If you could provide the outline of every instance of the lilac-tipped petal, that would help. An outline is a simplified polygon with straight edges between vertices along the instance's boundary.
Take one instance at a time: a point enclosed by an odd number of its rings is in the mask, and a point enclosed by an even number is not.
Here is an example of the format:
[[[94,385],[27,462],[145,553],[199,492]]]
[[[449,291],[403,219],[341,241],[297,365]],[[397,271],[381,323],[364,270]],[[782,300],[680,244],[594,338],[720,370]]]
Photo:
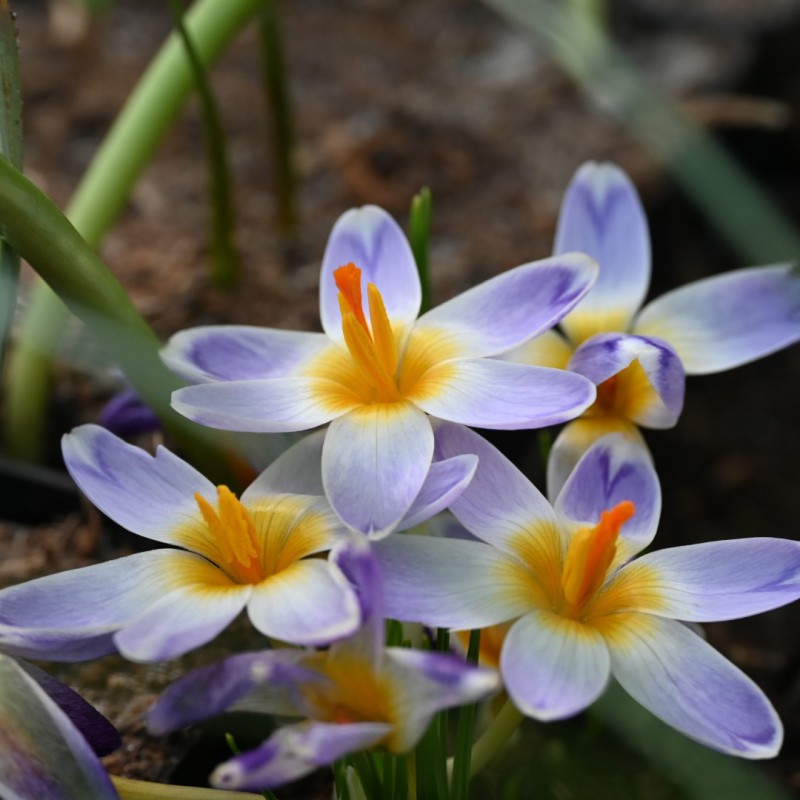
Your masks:
[[[411,398],[421,408],[432,415],[450,421],[482,428],[508,430],[538,428],[560,423],[577,417],[594,402],[596,394],[594,385],[581,376],[570,372],[507,362],[493,359],[465,359],[439,364],[428,371],[426,381],[437,389]]]
[[[585,376],[598,386],[616,376],[616,383],[612,390],[614,400],[609,400],[616,415],[626,417],[640,425],[652,428],[668,428],[675,425],[683,408],[685,385],[684,371],[679,358],[669,345],[662,340],[626,334],[608,333],[594,336],[582,344],[575,352],[569,364],[569,369]],[[602,403],[602,386],[597,392]]]
[[[202,326],[181,331],[173,335],[161,352],[161,358],[171,370],[192,383],[265,379],[290,375],[330,345],[330,341],[323,333],[301,332],[251,326],[226,325],[222,326]]]
[[[574,350],[573,346],[556,330],[549,330],[498,356],[502,360],[537,366],[561,369],[566,369]]]
[[[155,550],[48,576],[19,584],[0,591],[0,648],[26,657],[67,661],[91,659],[115,651],[112,635],[157,602],[163,594],[165,584],[169,585],[177,562],[191,555],[175,550]]]
[[[800,277],[790,264],[744,269],[701,280],[667,293],[646,306],[635,323],[634,330],[647,336],[655,336],[667,341],[679,355],[687,374],[708,374],[732,368],[765,356],[800,340]]]
[[[231,789],[256,790],[279,786],[299,778],[322,766],[330,764],[346,754],[375,746],[391,732],[391,726],[385,723],[371,722],[344,724],[310,722],[287,726],[280,729],[258,748],[244,753],[223,763],[214,770],[210,779],[212,785],[221,789]]]
[[[294,667],[305,655],[302,651],[280,650],[238,654],[190,672],[169,686],[148,714],[147,722],[149,731],[155,735],[162,735],[222,713],[265,683],[287,683],[287,672],[291,673]],[[295,710],[284,701],[270,712],[284,714]]]
[[[550,450],[547,466],[547,495],[553,501],[558,496],[567,480],[584,454],[600,439],[611,434],[620,434],[626,436],[630,441],[647,450],[646,444],[637,426],[629,420],[615,416],[602,415],[595,417],[582,417],[567,424],[558,435]]]
[[[200,514],[193,494],[199,493],[207,497],[215,497],[215,486],[191,466],[163,447],[159,447],[155,457],[140,448],[128,444],[100,426],[84,424],[62,438],[62,448],[65,464],[73,479],[92,502],[111,519],[130,531],[157,541],[175,543],[174,535],[176,527],[185,523],[187,517],[196,517]]]
[[[634,502],[635,515],[625,523],[620,532],[620,539],[628,545],[624,552],[627,557],[643,549],[653,540],[659,523],[661,507],[661,491],[659,481],[648,450],[621,434],[614,434],[602,438],[582,457],[561,491],[555,504],[555,509],[573,522],[591,525],[599,523],[603,511],[609,510],[624,501]]]
[[[165,660],[177,657],[208,642],[218,635],[245,607],[252,590],[249,585],[224,584],[221,578],[216,586],[206,582],[196,585],[185,585],[168,593],[159,601],[148,608],[133,622],[126,626],[115,635],[115,642],[121,654],[132,661],[149,662]],[[209,564],[209,569],[220,571]]]
[[[800,598],[800,542],[775,538],[753,538],[711,542],[673,548],[646,554],[634,562],[637,567],[654,570],[653,580],[656,584],[659,600],[657,607],[648,610],[657,615],[685,620],[706,622],[733,619],[763,612],[786,604]]]
[[[549,502],[527,478],[497,449],[478,434],[465,427],[449,423],[438,423],[435,429],[435,456],[437,460],[450,458],[463,454],[474,454],[478,459],[478,467],[472,480],[466,489],[451,505],[451,510],[462,524],[474,535],[510,554],[516,555],[518,549],[513,545],[521,531],[533,528],[555,528],[558,520]]]
[[[408,324],[417,318],[421,303],[421,286],[415,260],[408,241],[399,226],[389,214],[379,207],[369,205],[347,211],[336,222],[329,237],[322,263],[320,281],[320,313],[324,332],[335,341],[343,341],[341,310],[338,301],[338,292],[333,273],[338,268],[352,262],[362,271],[362,291],[365,299],[367,285],[372,282],[381,293],[390,321],[394,324]],[[369,320],[369,310],[365,301],[364,312]]]
[[[325,424],[346,411],[346,407],[325,402],[324,381],[310,378],[288,377],[270,379],[201,384],[182,388],[172,393],[172,407],[180,414],[202,425],[219,429],[258,433],[304,431]],[[338,385],[331,383],[331,394],[341,395]]]
[[[127,389],[117,393],[106,404],[100,412],[99,421],[102,426],[118,436],[133,436],[157,431],[163,428],[161,421],[152,409],[148,407],[135,391]]]
[[[420,318],[415,328],[446,332],[449,343],[458,344],[460,355],[474,358],[502,353],[551,328],[584,297],[596,279],[598,266],[592,259],[580,253],[569,253],[520,266],[496,276],[429,311]]]
[[[606,687],[610,673],[610,660],[608,650],[601,634],[580,622],[542,610],[534,610],[515,622],[506,636],[501,653],[500,669],[509,695],[518,709],[527,716],[546,721],[567,718],[580,712],[597,699]]]
[[[420,410],[408,403],[382,403],[361,408],[333,421],[328,430],[322,453],[322,473],[325,492],[334,510],[350,528],[377,538],[390,532],[407,513],[421,489],[430,468],[433,451],[433,434],[429,420]]]
[[[524,614],[530,607],[530,585],[535,580],[515,559],[484,543],[424,537],[400,534],[373,544],[383,569],[385,613],[389,618],[419,622],[429,626],[466,630],[486,627]]]
[[[247,605],[248,615],[256,628],[270,638],[299,645],[316,646],[326,644],[351,634],[357,629],[360,621],[360,609],[353,589],[337,567],[326,560],[313,558],[297,561],[253,587],[252,595]]]
[[[324,496],[324,490],[322,482],[321,463],[323,444],[327,430],[323,429],[308,434],[273,461],[240,497],[244,503],[249,498],[282,493]]]
[[[90,704],[68,686],[33,664],[18,659],[17,664],[33,679],[58,706],[81,733],[97,756],[106,756],[121,746],[122,742],[119,732],[111,723]]]
[[[86,800],[117,800],[118,796],[107,774],[85,739],[56,704],[33,679],[8,656],[0,654],[0,742],[0,794],[9,800]]]
[[[473,478],[478,464],[478,458],[471,453],[433,462],[421,490],[415,499],[410,509],[397,527],[398,531],[406,530],[426,521],[449,506],[463,491]]]
[[[569,186],[561,207],[554,249],[555,254],[571,251],[586,253],[599,263],[599,276],[595,285],[581,303],[578,309],[562,321],[562,326],[574,341],[583,340],[585,331],[624,330],[646,295],[650,278],[651,256],[647,221],[637,192],[627,175],[613,164],[588,162],[580,167]]]
[[[641,614],[616,615],[614,627],[606,633],[611,656],[613,675],[632,697],[658,717],[687,736],[724,753],[751,759],[769,758],[777,755],[783,735],[781,722],[766,696],[748,677],[682,623]]]

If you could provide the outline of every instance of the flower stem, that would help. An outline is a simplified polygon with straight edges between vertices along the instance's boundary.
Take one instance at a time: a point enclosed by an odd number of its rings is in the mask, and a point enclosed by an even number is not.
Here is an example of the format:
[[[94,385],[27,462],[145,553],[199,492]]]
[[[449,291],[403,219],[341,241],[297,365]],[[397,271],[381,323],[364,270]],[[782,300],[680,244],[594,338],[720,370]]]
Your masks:
[[[136,780],[114,776],[110,777],[121,800],[261,800],[261,795],[245,792],[212,789],[197,787],[167,785],[159,783]]]
[[[524,717],[516,708],[509,698],[483,734],[473,746],[471,755],[470,770],[470,775],[473,776],[482,770],[495,756],[498,752],[502,750],[511,736],[518,728]]]

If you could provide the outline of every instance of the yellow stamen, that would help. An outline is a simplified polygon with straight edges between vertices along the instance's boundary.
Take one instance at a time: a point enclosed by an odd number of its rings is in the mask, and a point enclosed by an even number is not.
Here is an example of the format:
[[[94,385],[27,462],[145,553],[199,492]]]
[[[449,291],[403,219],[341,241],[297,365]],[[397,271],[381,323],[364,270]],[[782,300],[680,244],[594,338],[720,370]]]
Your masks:
[[[255,526],[249,513],[231,491],[225,485],[217,486],[218,499],[216,512],[210,503],[197,492],[194,496],[213,540],[214,548],[222,563],[220,564],[237,583],[257,583],[264,579],[265,574],[259,559],[259,540]]]
[[[398,357],[397,347],[383,299],[375,284],[369,283],[367,289],[373,340],[378,358],[389,375],[394,376],[397,369]]]
[[[566,605],[565,612],[571,616],[579,616],[585,605],[594,595],[603,583],[610,565],[616,553],[616,544],[621,528],[635,514],[635,505],[629,501],[623,501],[613,508],[602,513],[600,521],[595,527],[582,529],[574,536],[568,550],[562,576],[562,584]]]

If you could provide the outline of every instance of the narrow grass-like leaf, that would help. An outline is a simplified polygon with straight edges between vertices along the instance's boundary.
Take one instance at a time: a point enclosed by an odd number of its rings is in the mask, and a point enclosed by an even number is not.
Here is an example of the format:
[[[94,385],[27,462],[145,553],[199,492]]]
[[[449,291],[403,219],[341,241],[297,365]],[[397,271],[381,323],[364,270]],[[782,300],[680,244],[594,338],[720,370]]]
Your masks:
[[[184,23],[183,10],[180,0],[170,0],[170,7],[175,27],[184,45],[200,101],[205,135],[206,151],[211,190],[211,236],[210,247],[213,282],[220,288],[229,288],[236,284],[239,272],[238,259],[233,238],[234,222],[235,218],[232,187],[225,145],[225,138],[218,109],[206,73],[191,36]]]
[[[451,800],[468,800],[470,772],[470,764],[477,704],[470,704],[460,708],[454,755],[451,788]],[[480,648],[480,630],[472,630],[470,635],[467,658],[468,662],[474,664],[478,663]]]
[[[121,800],[262,800],[260,795],[247,792],[229,791],[187,786],[175,786],[120,777],[112,776],[112,780]]]

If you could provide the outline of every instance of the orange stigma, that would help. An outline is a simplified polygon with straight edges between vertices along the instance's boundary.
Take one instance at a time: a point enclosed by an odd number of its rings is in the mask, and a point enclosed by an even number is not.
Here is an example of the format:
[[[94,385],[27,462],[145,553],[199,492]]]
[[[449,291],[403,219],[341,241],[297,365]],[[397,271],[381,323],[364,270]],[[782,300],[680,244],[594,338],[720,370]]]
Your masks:
[[[635,514],[635,505],[630,501],[623,501],[611,509],[603,512],[599,523],[592,528],[584,528],[575,534],[567,552],[562,577],[562,585],[567,608],[572,614],[579,616],[584,606],[594,595],[603,583],[610,565],[616,553],[616,544],[621,528]]]
[[[361,282],[362,271],[351,262],[334,270],[334,278],[340,293],[340,304],[343,299],[349,311],[354,314],[360,325],[369,333],[369,330],[363,309]]]

